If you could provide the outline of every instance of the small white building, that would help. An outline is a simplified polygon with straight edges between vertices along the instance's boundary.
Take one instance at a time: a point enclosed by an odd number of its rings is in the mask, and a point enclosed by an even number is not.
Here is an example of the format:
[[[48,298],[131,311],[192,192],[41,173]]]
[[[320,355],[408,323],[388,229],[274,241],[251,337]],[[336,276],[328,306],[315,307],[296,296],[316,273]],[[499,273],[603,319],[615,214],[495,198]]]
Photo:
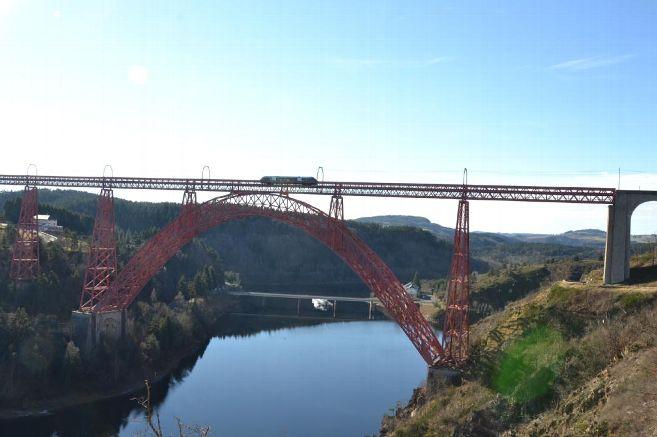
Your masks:
[[[411,282],[404,284],[404,287],[407,293],[412,296],[412,297],[417,298],[420,290],[419,287]]]
[[[52,218],[48,215],[37,215],[37,219],[38,227],[39,232],[44,232],[54,234],[63,232],[63,227],[58,225],[57,220]]]

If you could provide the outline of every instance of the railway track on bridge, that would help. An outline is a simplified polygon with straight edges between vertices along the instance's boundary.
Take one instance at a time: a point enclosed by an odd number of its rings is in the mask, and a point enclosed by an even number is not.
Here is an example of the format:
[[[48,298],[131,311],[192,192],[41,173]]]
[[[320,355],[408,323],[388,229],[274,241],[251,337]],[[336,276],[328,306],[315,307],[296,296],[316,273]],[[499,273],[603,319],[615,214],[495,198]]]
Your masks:
[[[110,188],[119,189],[183,191],[187,190],[236,193],[266,193],[282,191],[291,194],[316,195],[333,195],[371,197],[440,199],[461,199],[465,196],[470,200],[487,200],[592,204],[613,204],[615,200],[616,190],[612,188],[502,185],[482,185],[358,182],[323,181],[313,185],[269,185],[257,180],[186,178],[105,177],[81,176],[46,176],[0,175],[0,185],[11,186],[22,186],[31,185],[39,187],[74,188]]]

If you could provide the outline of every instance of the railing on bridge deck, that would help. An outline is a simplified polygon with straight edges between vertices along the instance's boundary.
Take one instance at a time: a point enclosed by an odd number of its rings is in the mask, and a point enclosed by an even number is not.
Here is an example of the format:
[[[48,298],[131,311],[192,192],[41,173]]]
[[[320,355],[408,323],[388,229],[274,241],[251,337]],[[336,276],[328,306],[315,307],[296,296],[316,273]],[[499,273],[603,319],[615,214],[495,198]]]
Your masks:
[[[283,187],[288,194],[333,195],[337,192],[344,196],[452,199],[460,200],[463,196],[464,186],[460,184],[385,183],[369,182],[319,182],[315,185],[296,185],[274,186],[262,183],[258,180],[178,178],[108,177],[0,175],[0,185],[24,185],[28,182],[33,185],[44,187],[93,188],[111,187],[117,189],[169,190],[185,191],[192,185],[196,191],[229,192],[269,192],[278,191]],[[497,185],[467,185],[468,200],[489,200],[602,204],[614,204],[615,188],[579,187],[531,186]]]

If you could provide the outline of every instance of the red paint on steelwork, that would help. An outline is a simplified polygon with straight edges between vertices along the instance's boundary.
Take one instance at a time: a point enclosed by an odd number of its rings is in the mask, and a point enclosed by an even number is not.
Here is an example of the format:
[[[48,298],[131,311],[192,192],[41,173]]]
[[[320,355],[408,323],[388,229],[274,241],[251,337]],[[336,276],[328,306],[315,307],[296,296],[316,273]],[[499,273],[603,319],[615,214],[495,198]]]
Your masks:
[[[30,182],[37,186],[101,188],[108,184],[116,189],[183,190],[192,185],[197,191],[267,193],[271,191],[271,187],[257,180],[221,179],[150,178],[136,177],[33,176],[29,176]],[[290,194],[333,195],[338,188],[342,196],[452,199],[461,200],[465,186],[458,184],[392,183],[364,182],[340,182],[323,181],[311,186],[289,184],[284,188]],[[612,188],[584,187],[490,185],[467,185],[468,200],[490,200],[569,203],[596,204],[614,204],[616,190]],[[0,185],[25,185],[27,179],[26,175],[0,175]]]
[[[98,202],[96,215],[91,242],[90,242],[87,266],[81,295],[80,306],[81,311],[91,311],[110,286],[117,274],[117,262],[113,190],[109,188],[102,188]]]
[[[378,256],[339,219],[331,217],[313,206],[279,193],[241,193],[237,192],[194,206],[189,206],[181,210],[181,214],[147,242],[140,249],[120,272],[114,282],[92,310],[97,312],[124,309],[131,304],[146,284],[166,263],[179,250],[194,238],[223,223],[233,220],[256,216],[264,216],[299,228],[326,245],[347,263],[380,300],[390,315],[400,326],[429,365],[439,362],[443,356],[443,350],[433,330],[394,274]]]
[[[329,212],[329,216],[336,219],[340,220],[344,220],[344,208],[343,197],[339,194],[338,190],[331,198],[331,200]]]
[[[38,212],[38,196],[36,186],[28,185],[25,186],[17,228],[17,236],[13,248],[10,269],[10,278],[17,281],[29,280],[34,279],[40,272],[39,255]]]
[[[197,195],[196,191],[194,187],[186,187],[183,194],[183,198],[181,206],[181,213],[185,212],[188,209],[197,205]]]
[[[445,317],[443,333],[443,346],[446,362],[456,366],[462,366],[468,357],[469,347],[469,329],[468,316],[469,308],[470,274],[469,233],[469,204],[465,197],[459,201],[457,220],[454,238],[454,249],[449,278],[446,304],[447,308]]]

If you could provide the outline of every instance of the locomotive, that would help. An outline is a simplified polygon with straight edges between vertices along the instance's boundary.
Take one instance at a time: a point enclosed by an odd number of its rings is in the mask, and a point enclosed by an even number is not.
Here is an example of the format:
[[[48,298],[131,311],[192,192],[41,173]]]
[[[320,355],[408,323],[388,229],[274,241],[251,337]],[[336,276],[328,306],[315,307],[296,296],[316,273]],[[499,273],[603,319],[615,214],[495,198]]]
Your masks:
[[[293,176],[265,176],[260,179],[261,183],[265,185],[292,185],[313,186],[318,184],[317,179],[313,177]]]

